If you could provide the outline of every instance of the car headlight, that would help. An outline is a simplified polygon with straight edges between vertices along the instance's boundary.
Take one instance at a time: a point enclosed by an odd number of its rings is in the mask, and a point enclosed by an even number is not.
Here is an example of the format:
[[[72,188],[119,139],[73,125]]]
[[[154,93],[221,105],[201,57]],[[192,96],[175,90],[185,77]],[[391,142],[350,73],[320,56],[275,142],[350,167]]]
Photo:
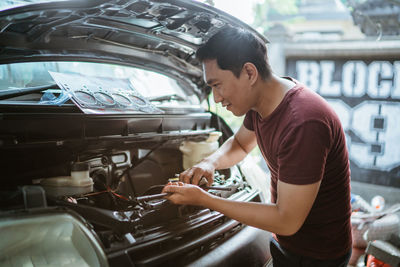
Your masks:
[[[0,266],[108,266],[107,260],[104,252],[91,231],[81,222],[68,213],[51,214],[43,214],[29,215],[14,217],[0,218]]]

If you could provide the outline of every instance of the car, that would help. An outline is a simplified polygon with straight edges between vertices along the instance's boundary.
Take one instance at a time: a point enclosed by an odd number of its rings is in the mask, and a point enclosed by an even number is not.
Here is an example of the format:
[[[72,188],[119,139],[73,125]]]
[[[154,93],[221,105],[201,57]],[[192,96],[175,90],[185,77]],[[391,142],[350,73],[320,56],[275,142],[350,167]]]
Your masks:
[[[7,266],[241,266],[261,266],[267,261],[270,233],[244,225],[218,212],[201,207],[174,205],[159,195],[166,182],[177,180],[176,175],[212,151],[233,134],[232,129],[206,105],[211,89],[203,81],[201,63],[195,58],[195,51],[215,33],[226,25],[247,28],[267,43],[266,38],[242,22],[219,10],[196,1],[170,0],[123,0],[89,1],[26,1],[8,1],[2,4],[0,14],[0,149],[1,156],[0,221],[0,266]],[[232,200],[263,202],[268,200],[268,182],[265,174],[251,158],[246,158],[243,162],[228,169],[218,170],[210,193]],[[10,8],[4,5],[12,3],[17,5]]]

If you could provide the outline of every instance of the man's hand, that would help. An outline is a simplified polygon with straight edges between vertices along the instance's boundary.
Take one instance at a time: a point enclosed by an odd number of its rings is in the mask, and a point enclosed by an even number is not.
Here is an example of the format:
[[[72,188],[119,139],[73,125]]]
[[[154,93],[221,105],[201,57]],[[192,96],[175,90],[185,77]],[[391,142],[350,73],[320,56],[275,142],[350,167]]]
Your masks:
[[[207,180],[207,186],[211,186],[214,177],[215,167],[211,162],[206,159],[181,173],[179,177],[181,181],[185,183],[190,184],[198,185],[202,177],[205,177]]]
[[[216,151],[211,155],[204,159],[199,163],[181,173],[179,179],[183,182],[198,185],[200,180],[204,177],[208,180],[207,186],[211,186],[214,176],[215,169],[223,169],[231,167],[242,160],[256,145],[256,137],[254,132],[247,129],[242,125],[235,135],[230,138]]]
[[[191,184],[185,184],[181,182],[176,183],[168,183],[164,188],[162,192],[165,193],[172,193],[164,198],[167,199],[175,204],[186,205],[194,205],[201,206],[204,201],[207,197],[212,197],[208,193],[199,187]]]

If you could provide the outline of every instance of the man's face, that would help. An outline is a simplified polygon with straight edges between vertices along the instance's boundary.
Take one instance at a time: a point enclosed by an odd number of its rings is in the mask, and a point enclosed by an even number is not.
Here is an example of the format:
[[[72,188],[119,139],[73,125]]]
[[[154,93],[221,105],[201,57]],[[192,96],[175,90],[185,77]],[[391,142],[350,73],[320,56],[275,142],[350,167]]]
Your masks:
[[[221,103],[223,107],[230,111],[237,116],[241,116],[245,114],[251,107],[251,102],[249,96],[249,90],[251,86],[248,79],[246,79],[243,69],[238,79],[230,70],[224,70],[220,69],[215,58],[211,60],[205,60],[203,63],[203,67],[204,79],[208,85],[212,88],[215,103]]]

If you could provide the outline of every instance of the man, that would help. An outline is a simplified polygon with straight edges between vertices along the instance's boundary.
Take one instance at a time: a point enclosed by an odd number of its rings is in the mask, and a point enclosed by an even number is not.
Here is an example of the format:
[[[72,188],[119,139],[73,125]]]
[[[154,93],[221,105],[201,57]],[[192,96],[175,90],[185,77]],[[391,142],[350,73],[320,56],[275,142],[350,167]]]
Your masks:
[[[265,44],[261,40],[245,30],[228,27],[219,32],[197,51],[197,56],[203,65],[204,79],[212,88],[215,102],[219,102],[236,116],[246,115],[243,124],[236,134],[225,142],[217,151],[180,175],[180,183],[167,185],[163,191],[171,193],[167,198],[174,203],[200,205],[222,213],[245,224],[266,230],[275,234],[270,243],[274,266],[346,266],[351,253],[350,194],[350,171],[344,133],[337,115],[322,98],[293,79],[276,77],[271,71],[268,62]],[[202,177],[207,178],[209,184],[212,183],[215,170],[227,168],[240,161],[258,144],[271,172],[271,204],[240,202],[215,197],[196,186]]]

